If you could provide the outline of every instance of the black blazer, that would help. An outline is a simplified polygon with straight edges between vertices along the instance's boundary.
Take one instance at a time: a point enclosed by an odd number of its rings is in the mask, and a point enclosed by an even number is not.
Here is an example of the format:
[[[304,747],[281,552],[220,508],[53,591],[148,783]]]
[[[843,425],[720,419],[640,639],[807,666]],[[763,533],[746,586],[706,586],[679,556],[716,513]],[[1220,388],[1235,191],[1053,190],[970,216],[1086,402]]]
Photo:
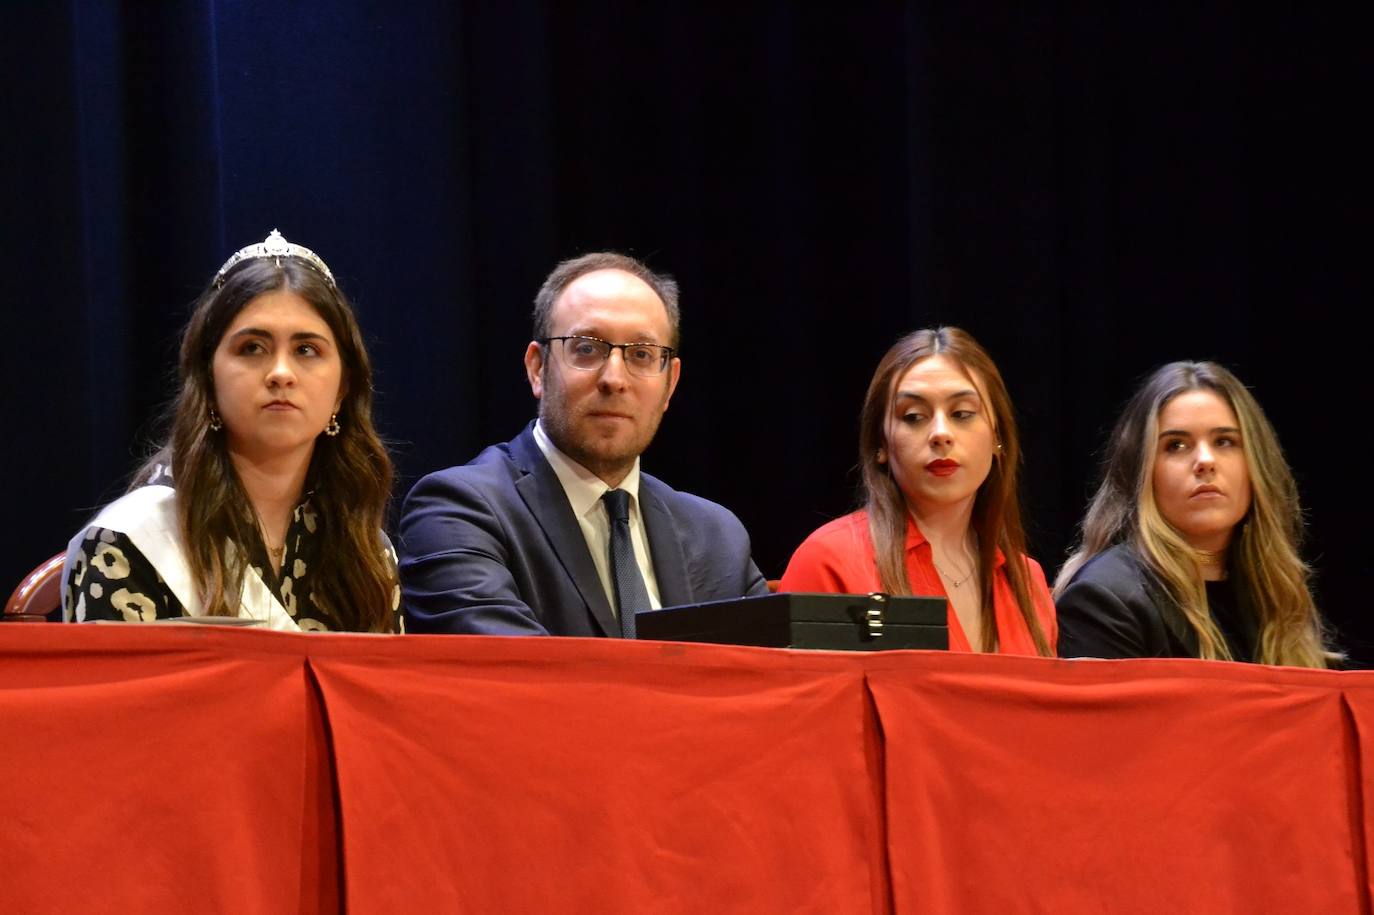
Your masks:
[[[511,442],[489,447],[469,464],[429,474],[418,482],[404,501],[397,540],[407,631],[509,635],[619,636],[620,632],[586,542],[560,482],[535,441],[532,424]],[[735,515],[713,502],[675,490],[648,474],[641,473],[639,499],[663,607],[767,593],[767,583],[750,557],[749,536]]]
[[[1174,602],[1166,595],[1133,551],[1126,545],[1118,544],[1094,557],[1080,569],[1056,603],[1059,632],[1058,653],[1060,657],[1127,658],[1156,657],[1198,657],[1199,651],[1196,634]]]

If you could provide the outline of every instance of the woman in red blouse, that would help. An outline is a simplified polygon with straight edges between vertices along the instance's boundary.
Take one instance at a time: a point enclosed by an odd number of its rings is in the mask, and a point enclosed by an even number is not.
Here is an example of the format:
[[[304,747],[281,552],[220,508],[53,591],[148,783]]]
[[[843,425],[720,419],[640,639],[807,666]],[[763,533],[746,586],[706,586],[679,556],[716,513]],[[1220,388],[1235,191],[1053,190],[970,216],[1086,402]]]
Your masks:
[[[1017,487],[1020,458],[1019,441],[1007,389],[993,361],[972,337],[956,327],[916,331],[897,342],[882,359],[870,384],[861,413],[860,456],[865,495],[865,508],[820,527],[798,547],[781,581],[782,591],[910,594],[946,597],[951,650],[1053,655],[1057,637],[1053,603],[1041,567],[1025,554]]]

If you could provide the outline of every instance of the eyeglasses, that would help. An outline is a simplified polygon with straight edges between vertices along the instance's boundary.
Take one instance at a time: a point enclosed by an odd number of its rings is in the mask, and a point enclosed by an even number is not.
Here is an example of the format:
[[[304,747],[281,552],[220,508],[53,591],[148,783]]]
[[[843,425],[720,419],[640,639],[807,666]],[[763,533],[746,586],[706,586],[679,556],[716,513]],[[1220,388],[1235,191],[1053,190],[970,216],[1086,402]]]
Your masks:
[[[662,374],[675,353],[674,348],[650,343],[612,343],[590,336],[573,335],[551,337],[535,340],[543,346],[556,341],[563,342],[563,358],[572,368],[584,371],[595,371],[600,369],[608,360],[613,349],[620,349],[625,367],[632,374],[643,377],[654,377]]]

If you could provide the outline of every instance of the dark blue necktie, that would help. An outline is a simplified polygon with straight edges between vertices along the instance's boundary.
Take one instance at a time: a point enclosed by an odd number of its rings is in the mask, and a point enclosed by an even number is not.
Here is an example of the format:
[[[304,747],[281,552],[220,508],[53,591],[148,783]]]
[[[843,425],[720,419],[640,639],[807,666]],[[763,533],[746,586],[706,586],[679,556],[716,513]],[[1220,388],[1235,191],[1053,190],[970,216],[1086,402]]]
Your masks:
[[[612,578],[622,635],[626,639],[636,639],[635,613],[651,609],[646,587],[635,558],[629,523],[629,496],[625,491],[613,489],[607,491],[603,496],[610,522],[610,554]]]

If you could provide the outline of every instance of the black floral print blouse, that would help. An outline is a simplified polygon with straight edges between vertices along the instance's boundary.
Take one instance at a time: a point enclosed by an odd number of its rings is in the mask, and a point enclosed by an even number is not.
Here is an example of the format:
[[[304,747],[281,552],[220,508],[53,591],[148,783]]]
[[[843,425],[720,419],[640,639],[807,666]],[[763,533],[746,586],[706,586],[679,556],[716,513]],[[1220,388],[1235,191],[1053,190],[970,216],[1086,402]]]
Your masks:
[[[94,526],[87,529],[63,585],[63,603],[65,619],[78,619],[78,607],[85,611],[79,615],[87,621],[104,620],[140,622],[186,616],[185,609],[154,566],[124,533]],[[249,565],[303,631],[336,631],[344,628],[333,609],[314,599],[311,573],[319,552],[319,517],[307,500],[295,508],[288,529],[280,571],[275,573],[259,537],[250,546]],[[399,631],[399,584],[392,593],[393,631]],[[397,564],[393,546],[386,540],[385,549],[394,570]]]

